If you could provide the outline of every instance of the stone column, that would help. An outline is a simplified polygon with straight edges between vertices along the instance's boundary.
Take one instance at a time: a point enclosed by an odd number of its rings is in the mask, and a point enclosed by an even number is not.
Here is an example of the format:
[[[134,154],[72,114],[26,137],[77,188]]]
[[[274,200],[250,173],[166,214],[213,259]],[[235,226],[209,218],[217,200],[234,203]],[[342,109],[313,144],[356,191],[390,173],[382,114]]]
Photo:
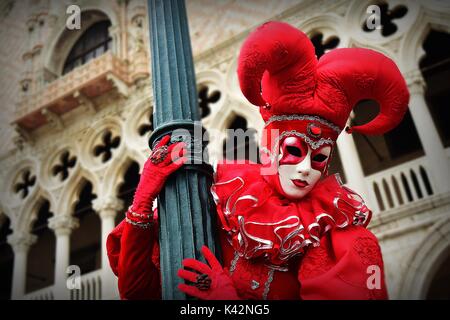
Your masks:
[[[66,281],[68,276],[67,271],[70,261],[70,235],[73,229],[77,228],[79,225],[78,219],[75,218],[69,215],[58,215],[49,219],[48,227],[54,231],[56,238],[56,253],[55,276],[54,284],[55,286],[55,299],[66,300],[70,298],[70,292],[67,286]]]
[[[14,252],[14,267],[13,272],[12,293],[11,295],[12,299],[22,299],[25,294],[26,283],[27,261],[28,253],[29,249],[37,240],[37,236],[27,233],[18,233],[16,232],[7,237],[7,241],[11,246]]]
[[[355,142],[352,135],[345,132],[342,132],[337,140],[337,145],[339,154],[347,182],[346,185],[360,195],[364,200],[369,208],[374,211],[378,211],[378,207],[376,205],[376,201],[373,201],[373,195],[370,193],[366,183],[364,174],[360,159],[357,150]]]
[[[113,273],[109,264],[106,248],[106,241],[108,236],[115,227],[115,218],[118,212],[124,209],[123,201],[115,197],[98,198],[93,201],[93,208],[99,215],[101,219],[101,245],[102,259],[101,263],[102,267],[102,299],[114,299],[119,297],[117,282],[117,278]]]
[[[427,105],[424,97],[425,89],[425,82],[419,70],[415,70],[407,75],[406,78],[410,92],[410,99],[409,108],[423,148],[426,156],[426,170],[430,177],[433,187],[435,188],[434,193],[444,193],[450,191],[450,162],[447,155],[438,132]]]

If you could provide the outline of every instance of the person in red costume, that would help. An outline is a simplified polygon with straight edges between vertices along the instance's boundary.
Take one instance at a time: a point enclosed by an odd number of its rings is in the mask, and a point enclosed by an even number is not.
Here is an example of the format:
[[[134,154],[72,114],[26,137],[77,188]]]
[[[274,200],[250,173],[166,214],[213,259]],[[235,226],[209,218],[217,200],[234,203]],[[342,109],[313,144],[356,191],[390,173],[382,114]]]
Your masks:
[[[332,50],[317,60],[313,45],[303,32],[283,22],[268,22],[259,27],[248,36],[240,51],[237,71],[242,92],[249,102],[259,107],[265,124],[262,141],[261,156],[262,164],[244,163],[218,164],[212,191],[217,205],[218,221],[217,229],[222,250],[223,265],[206,247],[201,248],[207,264],[194,259],[184,259],[178,274],[186,282],[179,285],[179,289],[189,295],[202,299],[387,299],[382,256],[376,237],[366,229],[372,214],[357,194],[342,184],[337,175],[328,175],[327,170],[336,140],[345,126],[352,108],[361,100],[370,99],[377,101],[380,108],[378,116],[366,124],[346,129],[347,133],[382,134],[398,125],[407,109],[409,94],[404,79],[393,61],[380,53],[363,48],[345,48]],[[170,136],[166,136],[158,144],[144,167],[133,201],[124,221],[118,225],[108,238],[107,249],[112,269],[117,276],[120,294],[122,299],[157,299],[161,297],[160,282],[157,213],[152,214],[152,202],[158,195],[167,177],[186,162],[184,146],[180,143],[167,146]]]

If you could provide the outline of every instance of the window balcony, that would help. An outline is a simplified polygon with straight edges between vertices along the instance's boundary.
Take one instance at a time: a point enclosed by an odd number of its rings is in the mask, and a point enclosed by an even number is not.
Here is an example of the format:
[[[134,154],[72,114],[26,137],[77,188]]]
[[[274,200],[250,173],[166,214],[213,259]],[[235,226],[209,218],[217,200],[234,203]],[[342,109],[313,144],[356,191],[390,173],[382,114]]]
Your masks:
[[[27,131],[32,131],[46,124],[52,116],[58,117],[76,108],[81,104],[89,103],[92,99],[105,93],[114,88],[123,96],[127,96],[128,87],[132,81],[128,71],[128,67],[124,61],[118,58],[110,52],[107,52],[102,55],[74,69],[68,73],[45,86],[41,89],[23,98],[18,104],[16,110],[14,123]]]

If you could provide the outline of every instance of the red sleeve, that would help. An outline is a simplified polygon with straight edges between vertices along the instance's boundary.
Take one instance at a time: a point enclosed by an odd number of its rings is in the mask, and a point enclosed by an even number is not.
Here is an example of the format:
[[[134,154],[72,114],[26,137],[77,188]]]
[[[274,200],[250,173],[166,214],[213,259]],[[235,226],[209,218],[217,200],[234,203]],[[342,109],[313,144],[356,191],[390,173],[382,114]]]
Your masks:
[[[338,300],[345,299],[354,300],[377,299],[388,299],[384,276],[384,270],[381,252],[377,239],[370,231],[360,226],[351,226],[344,229],[334,229],[321,238],[320,245],[307,251],[300,265],[298,276],[301,285],[300,298],[319,300],[327,299]]]
[[[113,271],[118,277],[118,285],[121,299],[128,299],[132,300],[145,299],[161,299],[161,292],[159,262],[159,247],[157,239],[158,229],[157,224],[150,229],[143,229],[132,225],[123,220],[111,233],[108,237],[107,242],[107,251],[110,264]]]

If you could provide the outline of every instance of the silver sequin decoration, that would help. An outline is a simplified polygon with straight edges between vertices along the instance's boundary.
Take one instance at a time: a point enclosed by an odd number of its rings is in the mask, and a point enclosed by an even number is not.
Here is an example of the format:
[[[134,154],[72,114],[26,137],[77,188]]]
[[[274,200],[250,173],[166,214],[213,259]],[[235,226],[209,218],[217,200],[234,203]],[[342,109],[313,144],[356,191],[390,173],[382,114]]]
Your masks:
[[[334,145],[334,141],[330,138],[325,138],[327,139],[321,138],[320,140],[316,141],[312,140],[310,137],[303,133],[293,130],[291,131],[286,131],[281,134],[276,140],[272,151],[275,155],[276,149],[277,149],[279,145],[279,141],[283,138],[287,136],[297,136],[303,139],[313,150],[317,149],[323,145],[326,144],[330,145]]]
[[[254,290],[258,289],[260,285],[259,282],[255,281],[257,280],[252,280],[251,285],[251,289]]]
[[[239,255],[237,251],[235,251],[235,255],[232,261],[231,260],[230,270],[229,268],[230,275],[232,275],[236,268],[238,260],[239,260]]]
[[[339,134],[342,131],[339,127],[332,123],[322,118],[317,116],[305,115],[298,115],[292,114],[294,115],[275,115],[269,118],[269,120],[265,123],[265,127],[266,126],[273,122],[278,121],[282,121],[303,120],[307,120],[316,121],[331,128],[333,130]]]
[[[270,290],[270,286],[272,282],[274,277],[274,273],[275,271],[274,269],[270,269],[268,273],[268,278],[266,282],[265,281],[265,286],[263,294],[263,299],[266,300],[267,300],[267,297]]]

